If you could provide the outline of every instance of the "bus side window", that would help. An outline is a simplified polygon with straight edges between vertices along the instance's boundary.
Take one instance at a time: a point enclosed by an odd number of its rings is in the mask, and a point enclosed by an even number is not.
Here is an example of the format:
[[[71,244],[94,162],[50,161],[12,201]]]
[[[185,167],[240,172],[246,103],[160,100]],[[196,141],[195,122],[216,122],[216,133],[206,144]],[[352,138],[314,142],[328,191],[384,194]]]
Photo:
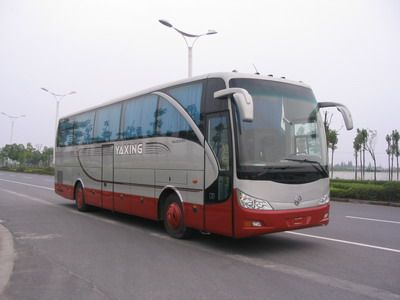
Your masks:
[[[183,117],[177,109],[172,106],[169,102],[161,98],[160,97],[159,106],[157,112],[157,134],[161,136],[168,136],[180,138],[193,141],[199,143],[198,139],[194,132],[188,123]]]
[[[156,118],[157,102],[158,98],[154,95],[147,95],[132,99],[124,104],[122,122],[121,139],[133,139],[138,138],[151,137],[155,135],[155,122]]]
[[[229,148],[228,131],[228,127],[227,120],[226,116],[217,116],[208,119],[208,137],[207,139],[218,161],[220,166],[220,170],[225,171],[229,171]]]
[[[82,114],[75,117],[74,128],[74,137],[73,142],[75,145],[88,144],[92,143],[93,130],[94,116],[94,112],[89,112]]]
[[[166,90],[166,93],[176,99],[185,109],[198,126],[200,125],[200,110],[203,88],[203,82],[197,82],[187,85],[179,86],[170,88]]]
[[[214,195],[213,197],[209,197],[208,202],[221,202],[225,200],[230,196],[232,187],[231,172],[232,171],[231,144],[229,132],[229,124],[228,115],[225,113],[218,113],[207,117],[207,140],[219,164],[219,175],[217,180],[210,187],[207,192],[208,195]]]
[[[99,109],[96,113],[95,121],[94,134],[94,142],[106,142],[113,141],[119,139],[119,128],[120,122],[121,104],[116,104],[114,105],[108,106],[104,108]]]
[[[67,146],[71,146],[73,143],[73,125],[74,123],[72,119],[64,119],[59,122],[57,137],[57,146],[62,147]]]

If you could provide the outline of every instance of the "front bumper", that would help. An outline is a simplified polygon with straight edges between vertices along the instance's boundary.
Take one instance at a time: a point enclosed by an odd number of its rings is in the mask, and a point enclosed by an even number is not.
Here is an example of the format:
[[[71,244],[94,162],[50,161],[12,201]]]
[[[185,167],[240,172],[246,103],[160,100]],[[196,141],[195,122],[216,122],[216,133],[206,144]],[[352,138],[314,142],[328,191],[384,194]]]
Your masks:
[[[286,210],[264,210],[262,211],[246,209],[238,205],[238,201],[234,201],[235,212],[234,229],[234,235],[236,238],[240,238],[276,232],[285,231],[317,226],[326,225],[329,223],[329,213],[330,203],[314,207]]]

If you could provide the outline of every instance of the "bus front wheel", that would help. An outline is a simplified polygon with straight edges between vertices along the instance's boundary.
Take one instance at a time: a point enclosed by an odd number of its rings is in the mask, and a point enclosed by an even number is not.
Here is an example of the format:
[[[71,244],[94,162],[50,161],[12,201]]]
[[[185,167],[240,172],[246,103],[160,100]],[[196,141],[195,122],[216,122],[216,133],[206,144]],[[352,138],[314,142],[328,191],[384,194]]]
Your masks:
[[[77,206],[78,211],[80,211],[85,212],[89,210],[89,206],[86,204],[85,199],[85,195],[84,190],[81,183],[78,183],[76,187],[75,194],[76,208]]]
[[[163,212],[164,226],[168,234],[175,238],[179,239],[183,239],[188,238],[192,235],[192,230],[188,228],[184,225],[184,216],[182,204],[177,196],[172,194],[167,197]]]

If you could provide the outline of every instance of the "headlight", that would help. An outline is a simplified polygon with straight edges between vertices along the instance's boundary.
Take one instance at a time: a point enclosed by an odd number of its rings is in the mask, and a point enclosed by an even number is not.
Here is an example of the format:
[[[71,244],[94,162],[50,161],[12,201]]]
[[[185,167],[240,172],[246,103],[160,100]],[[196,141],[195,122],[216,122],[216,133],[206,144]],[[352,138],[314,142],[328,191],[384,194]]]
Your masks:
[[[321,204],[325,204],[329,202],[330,200],[330,198],[329,193],[324,195],[323,195],[320,200],[319,203]]]
[[[239,190],[238,191],[239,203],[242,207],[247,209],[264,210],[271,210],[273,209],[267,201],[255,198],[244,193]]]

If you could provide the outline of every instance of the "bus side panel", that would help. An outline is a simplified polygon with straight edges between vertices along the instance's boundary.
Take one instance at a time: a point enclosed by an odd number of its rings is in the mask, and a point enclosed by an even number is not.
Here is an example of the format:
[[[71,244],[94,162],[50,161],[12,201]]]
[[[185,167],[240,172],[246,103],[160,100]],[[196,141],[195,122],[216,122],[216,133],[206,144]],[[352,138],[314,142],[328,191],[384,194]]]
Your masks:
[[[114,199],[114,207],[115,211],[129,214],[133,214],[133,206],[132,202],[130,198],[131,188],[128,184],[123,184],[125,182],[130,182],[130,169],[125,169],[115,168],[115,181],[114,188],[115,192]]]
[[[129,200],[132,204],[133,209],[133,213],[131,214],[138,216],[151,219],[153,220],[157,220],[158,216],[157,215],[157,202],[155,198],[151,197],[137,196],[133,196],[131,195]]]
[[[65,198],[72,200],[74,199],[74,184],[72,181],[72,166],[71,157],[73,152],[70,146],[56,149],[56,157],[55,180],[55,192],[59,195]]]
[[[85,194],[85,202],[90,205],[98,207],[101,207],[101,183],[92,179],[85,174],[81,169],[75,176],[75,180],[80,179],[83,181]],[[89,173],[88,174],[96,176],[97,176],[98,179],[101,175],[96,175],[101,172],[101,168],[85,168],[85,171]]]
[[[114,210],[114,144],[107,144],[102,146],[102,203],[102,207],[110,210]]]
[[[154,165],[153,159],[150,155],[146,155],[142,149],[148,140],[136,140],[119,142],[115,144],[114,159],[114,209],[120,212],[143,217],[153,219],[157,219],[157,202],[155,197],[154,182],[155,184]]]
[[[191,203],[186,203],[185,201],[184,206],[184,215],[185,219],[184,220],[187,227],[199,230],[204,230],[204,226],[203,222],[204,218],[204,207],[205,206]]]
[[[75,180],[80,179],[83,181],[85,193],[85,200],[87,204],[98,207],[101,207],[101,162],[102,156],[101,147],[97,146],[89,146],[80,150],[76,155],[80,158],[75,163],[77,167],[77,172],[75,175]]]
[[[125,157],[127,160],[124,165],[122,158],[116,157],[117,164],[115,170],[115,183],[114,187],[115,191],[114,198],[114,208],[116,211],[153,219],[157,219],[157,202],[154,193],[154,170],[141,168],[127,168],[127,166],[132,166],[134,158]]]
[[[85,200],[87,204],[94,206],[100,207],[101,205],[101,190],[96,189],[92,188],[85,188]],[[86,185],[89,186],[91,185]]]
[[[193,189],[193,190],[185,192],[185,196],[183,208],[184,208],[184,221],[186,226],[195,229],[200,230],[204,230],[204,193],[203,189],[204,185],[204,171],[199,171],[189,170],[187,173],[188,181],[187,187]]]
[[[160,137],[156,141],[168,151],[161,151],[153,158],[151,163],[155,166],[155,171],[156,199],[159,199],[163,191],[167,189],[174,190],[182,202],[184,213],[184,221],[186,226],[195,229],[204,230],[203,198],[204,192],[204,148],[198,143],[180,138],[174,137]]]

